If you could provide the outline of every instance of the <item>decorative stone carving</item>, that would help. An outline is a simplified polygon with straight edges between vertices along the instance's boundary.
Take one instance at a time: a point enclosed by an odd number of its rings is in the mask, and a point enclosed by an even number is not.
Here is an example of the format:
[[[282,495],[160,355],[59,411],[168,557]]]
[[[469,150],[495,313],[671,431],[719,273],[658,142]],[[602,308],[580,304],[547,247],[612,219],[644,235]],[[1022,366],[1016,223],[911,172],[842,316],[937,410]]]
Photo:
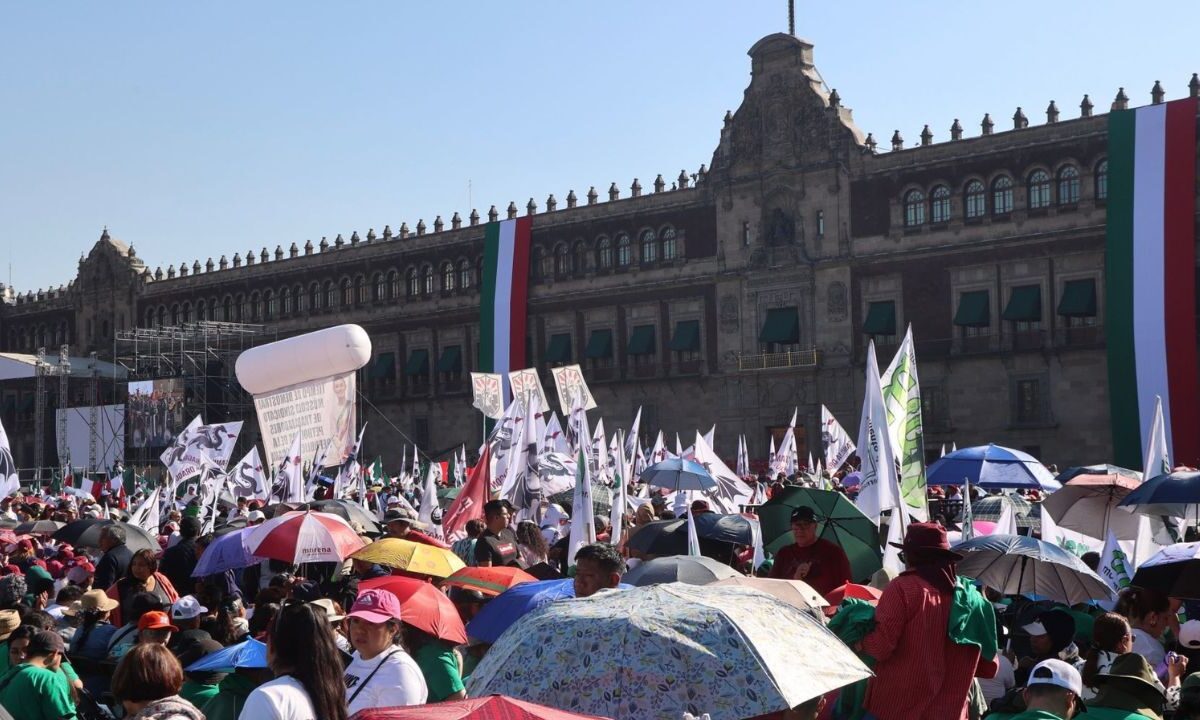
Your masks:
[[[847,296],[847,289],[844,283],[840,281],[834,281],[829,286],[827,290],[827,313],[829,322],[842,322],[846,320],[848,303]]]
[[[739,325],[739,306],[737,297],[733,295],[726,295],[721,298],[719,308],[719,315],[721,330],[724,333],[733,333],[737,332]]]
[[[776,207],[769,215],[767,225],[767,244],[773,246],[779,246],[791,244],[795,241],[795,225],[791,217],[781,208]]]

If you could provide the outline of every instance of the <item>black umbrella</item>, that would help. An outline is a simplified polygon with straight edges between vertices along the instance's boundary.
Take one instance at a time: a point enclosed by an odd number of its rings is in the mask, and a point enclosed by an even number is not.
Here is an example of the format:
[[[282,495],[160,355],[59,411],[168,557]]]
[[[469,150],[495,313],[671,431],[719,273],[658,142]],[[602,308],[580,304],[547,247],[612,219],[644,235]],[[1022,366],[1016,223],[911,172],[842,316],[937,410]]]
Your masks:
[[[1175,544],[1165,547],[1138,567],[1131,583],[1137,586],[1158,590],[1169,596],[1190,599],[1200,599],[1200,542]]]
[[[358,503],[343,499],[331,499],[308,503],[309,509],[325,512],[339,516],[346,520],[352,525],[357,524],[361,525],[364,531],[371,534],[379,534],[381,530],[374,516],[367,511]]]
[[[650,555],[662,556],[671,555],[686,555],[688,551],[687,523],[685,518],[650,522],[634,531],[627,543],[628,548]],[[699,513],[695,517],[697,536],[702,539],[737,545],[753,545],[753,538],[750,520],[738,514]]]
[[[726,565],[708,557],[672,556],[656,558],[642,563],[625,575],[621,581],[631,585],[638,586],[678,582],[696,585],[706,585],[716,581],[739,576],[738,572]]]
[[[101,531],[104,527],[114,525],[123,527],[126,532],[126,546],[133,552],[143,549],[149,549],[157,552],[161,549],[156,538],[138,526],[105,519],[85,518],[70,522],[53,534],[52,538],[58,541],[68,543],[74,546],[98,548]]]
[[[29,521],[18,524],[13,531],[17,534],[53,534],[65,525],[58,521],[44,520]]]

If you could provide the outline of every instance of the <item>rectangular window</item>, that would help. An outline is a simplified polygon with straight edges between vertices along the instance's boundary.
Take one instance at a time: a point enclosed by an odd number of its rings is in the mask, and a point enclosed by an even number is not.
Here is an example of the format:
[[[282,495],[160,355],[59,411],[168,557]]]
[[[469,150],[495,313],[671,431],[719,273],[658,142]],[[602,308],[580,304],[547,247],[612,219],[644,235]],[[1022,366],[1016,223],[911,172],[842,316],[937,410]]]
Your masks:
[[[405,366],[405,375],[408,379],[410,389],[424,390],[428,387],[430,380],[430,372],[429,351],[425,349],[416,349],[411,351]]]
[[[697,363],[700,359],[700,332],[698,320],[677,321],[675,331],[669,345],[670,350],[673,351],[675,360],[682,371],[694,371],[695,369],[688,366]]]
[[[1014,322],[1015,328],[1018,332],[1040,331],[1042,316],[1041,293],[1040,284],[1012,287],[1009,301],[1002,314],[1003,319]]]
[[[873,337],[879,337],[882,343],[884,338],[894,338],[896,334],[896,322],[895,301],[870,301],[863,325],[863,333]]]
[[[990,304],[989,291],[984,290],[961,292],[958,307],[953,320],[954,325],[964,328],[964,334],[969,337],[989,334],[990,318]]]
[[[585,358],[592,369],[611,368],[613,361],[613,332],[608,329],[597,329],[591,331],[585,351]]]
[[[1037,379],[1026,379],[1015,382],[1015,420],[1017,424],[1035,424],[1043,421],[1041,382]]]
[[[436,368],[440,382],[445,386],[452,385],[461,381],[463,371],[461,345],[450,345],[444,347],[438,361]]]
[[[379,354],[371,365],[367,374],[370,387],[377,392],[386,393],[392,392],[395,387],[395,353],[388,352]]]
[[[551,334],[543,360],[549,366],[555,367],[571,363],[572,357],[571,335],[569,333]]]
[[[627,353],[631,358],[635,367],[642,367],[654,364],[657,352],[655,327],[651,325],[643,325],[634,327],[627,346]]]
[[[797,308],[793,307],[767,309],[765,318],[758,338],[767,353],[784,352],[798,349],[799,341],[799,318]]]

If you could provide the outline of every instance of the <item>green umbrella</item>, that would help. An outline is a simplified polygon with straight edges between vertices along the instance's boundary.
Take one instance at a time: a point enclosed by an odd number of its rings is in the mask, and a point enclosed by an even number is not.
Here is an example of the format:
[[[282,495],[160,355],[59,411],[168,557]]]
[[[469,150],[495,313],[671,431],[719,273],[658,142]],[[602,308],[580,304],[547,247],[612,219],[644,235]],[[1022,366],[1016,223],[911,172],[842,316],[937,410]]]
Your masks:
[[[451,486],[438,489],[436,493],[439,505],[442,510],[446,510],[458,496],[461,490],[460,486]]]
[[[882,567],[879,531],[877,526],[870,520],[845,496],[838,492],[791,486],[777,494],[757,510],[763,532],[764,548],[773,554],[793,541],[790,518],[793,510],[802,506],[811,507],[821,524],[820,537],[840,546],[847,555],[855,581],[866,581],[871,575]]]

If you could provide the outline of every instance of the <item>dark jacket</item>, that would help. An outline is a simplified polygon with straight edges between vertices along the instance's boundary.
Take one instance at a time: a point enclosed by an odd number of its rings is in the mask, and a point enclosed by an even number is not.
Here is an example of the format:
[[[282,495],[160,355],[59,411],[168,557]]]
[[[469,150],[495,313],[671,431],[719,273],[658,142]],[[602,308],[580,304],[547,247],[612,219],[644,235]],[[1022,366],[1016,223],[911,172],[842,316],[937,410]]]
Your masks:
[[[159,570],[168,577],[172,584],[181,595],[191,594],[195,583],[191,575],[197,564],[197,555],[195,538],[185,538],[164,552],[160,564]]]
[[[94,589],[106,590],[119,580],[127,575],[133,552],[123,544],[112,548],[101,557],[96,566],[93,585]]]

